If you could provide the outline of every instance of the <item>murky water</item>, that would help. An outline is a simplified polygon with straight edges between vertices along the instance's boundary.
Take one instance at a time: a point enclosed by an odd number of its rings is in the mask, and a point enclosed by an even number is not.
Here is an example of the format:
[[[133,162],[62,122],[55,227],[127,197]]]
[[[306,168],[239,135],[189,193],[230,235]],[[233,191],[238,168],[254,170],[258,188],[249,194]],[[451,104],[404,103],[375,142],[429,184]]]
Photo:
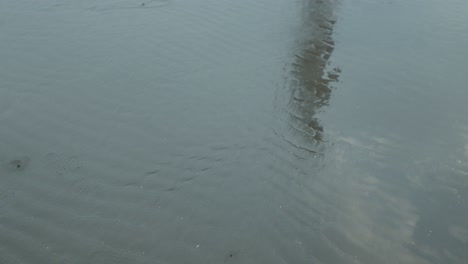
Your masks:
[[[103,0],[95,1],[22,0],[0,2],[0,263],[101,263],[319,263],[328,264],[351,263],[468,263],[468,56],[468,2],[461,0],[421,1],[260,0],[256,1],[198,0]]]

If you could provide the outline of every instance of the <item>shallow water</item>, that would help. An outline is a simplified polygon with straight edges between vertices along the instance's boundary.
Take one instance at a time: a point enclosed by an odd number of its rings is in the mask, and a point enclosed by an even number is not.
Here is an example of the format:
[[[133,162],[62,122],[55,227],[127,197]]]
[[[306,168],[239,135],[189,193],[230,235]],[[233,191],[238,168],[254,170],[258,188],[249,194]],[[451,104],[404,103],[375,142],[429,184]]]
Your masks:
[[[0,2],[0,263],[324,263],[466,263],[468,259],[468,93],[466,87],[468,63],[468,2],[460,0],[426,1],[237,0],[152,0],[106,0],[92,1],[22,0]]]

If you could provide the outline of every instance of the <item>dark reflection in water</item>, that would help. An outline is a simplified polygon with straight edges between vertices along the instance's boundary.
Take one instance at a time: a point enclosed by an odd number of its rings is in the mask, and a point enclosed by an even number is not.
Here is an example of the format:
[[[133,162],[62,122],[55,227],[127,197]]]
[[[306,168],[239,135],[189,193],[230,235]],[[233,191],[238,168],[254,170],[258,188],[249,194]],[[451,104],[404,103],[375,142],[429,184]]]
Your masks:
[[[282,102],[285,109],[287,128],[280,135],[295,148],[294,152],[306,151],[316,153],[327,153],[321,167],[311,166],[315,162],[305,156],[306,163],[300,191],[311,196],[306,198],[298,196],[297,201],[304,201],[319,213],[308,215],[309,221],[318,215],[326,220],[313,235],[320,238],[309,244],[309,249],[320,262],[331,263],[465,263],[468,258],[466,221],[467,217],[466,203],[461,200],[466,190],[466,169],[453,170],[453,160],[464,163],[460,155],[452,155],[453,149],[449,146],[466,145],[463,140],[458,140],[459,129],[450,130],[449,119],[458,115],[457,111],[441,110],[435,111],[431,105],[441,104],[434,87],[426,83],[434,77],[430,76],[416,81],[425,91],[411,92],[414,80],[408,81],[405,73],[419,71],[410,67],[411,63],[419,64],[427,59],[421,53],[407,52],[397,60],[392,59],[397,54],[393,43],[386,47],[383,43],[392,43],[392,37],[383,30],[375,42],[371,42],[364,34],[355,33],[365,28],[370,32],[367,19],[352,30],[346,27],[348,40],[345,45],[355,42],[357,46],[343,47],[356,58],[353,63],[341,63],[343,53],[336,55],[337,61],[345,68],[346,76],[341,76],[341,70],[332,66],[331,56],[335,48],[333,36],[337,4],[332,1],[303,1],[302,24],[294,59],[287,68],[286,83],[288,98]],[[337,81],[340,76],[348,90],[346,96],[335,91],[334,105],[328,110],[335,113],[333,118],[323,119],[320,114],[329,104]],[[376,49],[377,58],[367,58],[366,49]],[[410,39],[412,30],[402,30],[397,33]],[[444,117],[434,121],[421,121],[431,115]],[[390,71],[393,79],[387,84],[382,81]],[[466,108],[460,104],[452,107],[461,112]],[[331,248],[332,254],[328,255],[324,243]],[[427,132],[423,129],[428,123],[433,126]],[[394,12],[388,20],[397,20]],[[328,210],[316,209],[325,204]],[[456,88],[452,88],[452,93],[461,93]],[[387,70],[377,70],[382,64]],[[373,86],[368,84],[367,80],[374,80]],[[367,64],[377,69],[366,69]],[[364,68],[356,70],[358,65]]]
[[[321,109],[329,103],[333,87],[332,84],[338,81],[339,74],[341,70],[337,68],[330,69],[330,58],[335,44],[332,35],[334,25],[336,21],[334,17],[334,8],[335,4],[333,1],[307,0],[302,3],[302,26],[300,32],[300,39],[297,40],[298,46],[293,61],[288,68],[286,85],[290,95],[287,104],[287,108],[289,129],[294,134],[299,135],[304,142],[298,143],[293,143],[298,139],[294,136],[292,137],[296,139],[286,139],[296,147],[311,152],[317,152],[312,145],[325,141],[323,135],[324,130],[317,116]]]

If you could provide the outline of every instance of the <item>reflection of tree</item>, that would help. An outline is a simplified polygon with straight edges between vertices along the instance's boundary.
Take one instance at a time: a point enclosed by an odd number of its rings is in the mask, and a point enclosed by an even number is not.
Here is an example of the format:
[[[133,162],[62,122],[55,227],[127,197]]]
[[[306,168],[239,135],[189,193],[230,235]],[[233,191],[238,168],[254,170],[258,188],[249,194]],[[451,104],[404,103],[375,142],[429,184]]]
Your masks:
[[[288,104],[288,110],[290,118],[290,125],[292,129],[305,137],[307,141],[318,142],[323,141],[323,128],[316,116],[317,112],[325,105],[327,105],[331,95],[331,83],[338,80],[339,69],[327,70],[327,66],[332,52],[334,48],[334,42],[332,37],[333,27],[335,23],[333,16],[333,1],[321,0],[305,0],[302,10],[302,34],[298,51],[291,66],[290,79],[288,84],[291,94]]]

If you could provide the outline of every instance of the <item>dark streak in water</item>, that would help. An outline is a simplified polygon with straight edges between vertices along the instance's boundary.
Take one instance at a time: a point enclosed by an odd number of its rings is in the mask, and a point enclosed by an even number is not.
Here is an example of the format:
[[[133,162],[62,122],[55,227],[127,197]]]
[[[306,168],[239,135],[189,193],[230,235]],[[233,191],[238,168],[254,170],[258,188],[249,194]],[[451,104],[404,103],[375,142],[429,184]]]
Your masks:
[[[145,175],[152,175],[156,174],[160,172],[160,170],[154,170],[152,171],[146,172]]]
[[[318,152],[298,145],[294,143],[290,140],[288,139],[284,136],[279,134],[275,131],[273,129],[273,133],[280,137],[290,145],[297,149],[303,150],[309,153],[316,154],[318,154]]]
[[[303,26],[300,32],[306,37],[299,41],[300,51],[296,53],[293,61],[290,65],[286,84],[290,94],[287,113],[291,120],[287,122],[294,131],[298,132],[299,138],[293,140],[286,140],[286,136],[282,136],[288,143],[299,149],[315,154],[317,151],[311,150],[309,146],[305,147],[311,143],[324,142],[323,134],[324,130],[317,116],[323,107],[328,105],[333,88],[331,84],[338,81],[340,69],[326,70],[330,62],[331,53],[334,51],[333,28],[335,21],[333,17],[334,7],[333,1],[319,2],[321,1],[305,1],[302,9]]]

